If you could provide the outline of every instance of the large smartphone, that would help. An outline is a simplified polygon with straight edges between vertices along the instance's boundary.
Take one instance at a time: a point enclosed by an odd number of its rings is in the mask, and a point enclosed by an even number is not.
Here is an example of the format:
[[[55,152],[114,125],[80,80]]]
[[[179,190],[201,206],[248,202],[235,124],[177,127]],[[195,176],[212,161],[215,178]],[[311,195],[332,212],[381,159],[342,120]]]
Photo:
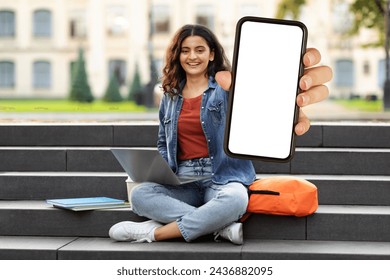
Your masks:
[[[292,158],[295,148],[295,142],[294,127],[297,121],[299,110],[296,104],[296,98],[299,91],[299,80],[303,73],[304,68],[302,59],[306,50],[307,34],[307,27],[302,23],[297,21],[252,17],[244,17],[239,20],[236,27],[236,34],[233,57],[232,78],[232,85],[229,96],[224,144],[225,151],[229,156],[241,158],[252,159],[282,161],[287,161]]]

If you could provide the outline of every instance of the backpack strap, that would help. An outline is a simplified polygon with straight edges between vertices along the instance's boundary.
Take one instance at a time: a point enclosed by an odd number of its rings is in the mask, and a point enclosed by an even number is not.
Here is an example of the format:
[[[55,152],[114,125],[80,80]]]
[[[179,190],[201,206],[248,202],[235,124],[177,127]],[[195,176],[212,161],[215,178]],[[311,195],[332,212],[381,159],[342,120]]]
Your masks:
[[[244,222],[250,217],[251,213],[247,212],[240,218],[241,219],[239,220],[242,224]]]

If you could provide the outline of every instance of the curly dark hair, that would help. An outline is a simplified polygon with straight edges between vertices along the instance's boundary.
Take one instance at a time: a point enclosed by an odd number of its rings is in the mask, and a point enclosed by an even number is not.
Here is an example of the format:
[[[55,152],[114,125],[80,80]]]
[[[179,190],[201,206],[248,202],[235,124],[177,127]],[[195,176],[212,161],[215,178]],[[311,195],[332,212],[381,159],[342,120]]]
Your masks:
[[[164,93],[173,98],[174,96],[178,95],[180,90],[179,85],[181,81],[185,79],[186,74],[180,63],[180,55],[182,42],[189,36],[199,36],[205,39],[211,51],[214,51],[214,60],[209,62],[207,71],[207,75],[214,77],[218,71],[231,70],[231,66],[229,61],[226,56],[223,48],[216,37],[211,30],[204,26],[200,25],[192,25],[188,24],[183,26],[176,32],[170,45],[167,49],[166,56],[166,63],[163,69],[162,78],[162,86]]]

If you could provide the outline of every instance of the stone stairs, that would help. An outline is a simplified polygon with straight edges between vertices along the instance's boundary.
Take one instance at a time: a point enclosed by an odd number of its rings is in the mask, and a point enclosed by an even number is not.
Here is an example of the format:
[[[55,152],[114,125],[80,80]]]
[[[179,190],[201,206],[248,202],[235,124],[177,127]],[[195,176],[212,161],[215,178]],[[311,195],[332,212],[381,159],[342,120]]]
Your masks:
[[[320,208],[315,214],[303,218],[260,215],[252,215],[244,224],[245,244],[239,247],[228,242],[215,243],[210,235],[190,244],[178,240],[145,244],[137,244],[114,242],[108,238],[108,230],[114,223],[125,220],[144,221],[128,209],[112,209],[78,213],[53,208],[45,203],[45,199],[54,198],[97,196],[108,196],[127,200],[126,175],[109,150],[112,147],[155,147],[158,127],[156,122],[138,122],[126,124],[24,124],[0,125],[0,259],[390,259],[390,123],[314,123],[308,134],[298,138],[295,158],[289,163],[254,162],[258,178],[286,174],[290,174],[307,179],[318,186]]]

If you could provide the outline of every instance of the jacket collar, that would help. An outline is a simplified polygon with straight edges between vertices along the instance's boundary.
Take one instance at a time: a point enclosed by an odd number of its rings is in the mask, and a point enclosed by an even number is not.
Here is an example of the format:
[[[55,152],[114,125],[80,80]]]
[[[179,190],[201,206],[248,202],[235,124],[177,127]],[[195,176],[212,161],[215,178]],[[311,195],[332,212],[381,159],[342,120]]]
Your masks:
[[[214,89],[216,88],[218,84],[215,79],[214,77],[210,76],[209,75],[208,82],[208,88],[205,90],[212,88],[210,89]],[[183,97],[182,96],[182,89],[184,88],[186,81],[186,79],[185,79],[180,82],[180,91],[179,96]]]

